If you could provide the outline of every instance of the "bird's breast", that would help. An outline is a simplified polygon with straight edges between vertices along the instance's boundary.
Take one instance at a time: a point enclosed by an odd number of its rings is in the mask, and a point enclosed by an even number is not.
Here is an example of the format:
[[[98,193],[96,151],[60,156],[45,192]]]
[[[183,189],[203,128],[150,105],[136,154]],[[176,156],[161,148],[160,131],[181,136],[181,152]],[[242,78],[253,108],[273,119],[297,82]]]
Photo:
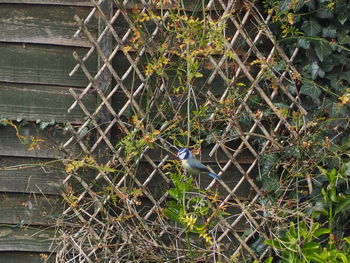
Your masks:
[[[181,163],[182,161],[182,165],[185,170],[191,169],[190,168],[190,166],[187,160],[182,160]]]
[[[185,170],[190,173],[198,173],[198,170],[190,164],[190,161],[186,160],[182,160],[182,165]]]

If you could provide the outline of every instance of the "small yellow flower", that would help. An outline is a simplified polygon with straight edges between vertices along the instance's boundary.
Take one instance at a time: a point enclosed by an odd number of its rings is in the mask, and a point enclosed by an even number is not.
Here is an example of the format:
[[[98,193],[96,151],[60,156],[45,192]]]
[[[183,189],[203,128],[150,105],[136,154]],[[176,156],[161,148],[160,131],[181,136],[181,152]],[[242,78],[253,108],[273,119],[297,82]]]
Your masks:
[[[339,99],[341,102],[341,104],[345,105],[349,103],[350,103],[350,93],[346,93],[342,95]]]
[[[207,234],[209,233],[205,232],[203,232],[198,236],[204,238],[205,242],[209,245],[212,246],[213,244],[212,237]]]
[[[181,217],[181,221],[191,230],[193,230],[194,227],[197,219],[198,218],[194,217],[191,213],[190,215],[186,214],[185,216]]]

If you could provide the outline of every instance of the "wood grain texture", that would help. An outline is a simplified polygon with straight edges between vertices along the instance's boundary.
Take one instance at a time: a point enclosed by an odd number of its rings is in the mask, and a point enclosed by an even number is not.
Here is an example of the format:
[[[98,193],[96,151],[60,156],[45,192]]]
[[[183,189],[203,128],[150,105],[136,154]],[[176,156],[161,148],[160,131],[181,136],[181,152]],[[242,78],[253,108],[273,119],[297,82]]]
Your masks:
[[[60,5],[79,6],[92,6],[91,2],[87,0],[0,0],[0,4],[31,4],[50,5]]]
[[[24,4],[57,5],[83,6],[94,6],[91,2],[87,0],[0,0],[0,4],[3,3],[13,3]],[[189,0],[180,1],[182,2],[186,10],[198,10],[198,8],[202,8],[203,3],[206,7],[210,0],[204,0],[197,1]],[[132,9],[140,9],[146,6],[140,0],[131,0],[127,2],[125,7]],[[158,5],[158,9],[163,8],[168,9],[175,8],[178,6],[176,1],[169,1],[162,5]],[[214,0],[212,6],[207,10],[222,10],[223,8],[218,0]],[[227,0],[224,0],[221,2],[227,4]],[[154,8],[157,6],[151,6]],[[149,4],[147,7],[150,8]]]
[[[70,114],[67,110],[75,100],[66,87],[40,85],[0,83],[0,113],[3,118],[15,120],[21,118],[30,121],[34,121],[38,120],[45,121],[49,121],[53,120],[57,123],[69,122],[74,123],[83,123],[84,114],[78,105]],[[85,106],[92,112],[94,111],[96,103],[96,96],[87,94],[82,100]],[[80,93],[80,89],[75,89],[76,94]]]
[[[0,252],[0,262],[9,263],[54,263],[55,261],[55,254],[49,253],[39,253],[41,252],[34,253],[30,252],[12,251],[2,251],[4,252]],[[45,261],[43,261],[43,256],[46,255],[50,257]]]
[[[82,87],[86,86],[88,82],[83,72],[80,70],[71,77],[68,76],[69,72],[74,68],[77,63],[71,54],[75,50],[82,56],[87,50],[82,48],[78,48],[46,45],[22,45],[16,44],[0,43],[0,81],[16,83],[54,85],[65,86]],[[96,57],[92,56],[86,63],[86,65],[92,74],[96,71],[97,62],[96,61]]]
[[[62,214],[63,208],[63,204],[57,196],[46,196],[30,194],[7,193],[5,194],[0,194],[0,205],[1,209],[0,220],[0,224],[10,224],[33,225],[54,225],[58,217]]]
[[[42,229],[34,227],[21,227],[18,225],[2,225],[0,228],[0,262],[8,263],[9,262],[21,263],[24,262],[29,263],[36,262],[44,262],[42,259],[38,261],[39,254],[30,253],[18,253],[18,251],[43,252],[49,252],[53,251],[53,247],[50,247],[52,243],[54,236],[54,229]],[[14,252],[10,253],[3,253],[6,251],[15,251],[19,258],[17,256],[13,259],[9,261],[2,261],[7,258],[10,254],[14,255]],[[24,261],[25,257],[23,256],[27,256],[27,261]]]
[[[85,87],[89,82],[80,68],[72,77],[67,76],[77,63],[72,55],[73,51],[77,51],[81,58],[87,52],[86,48],[28,44],[21,45],[17,44],[0,43],[0,52],[3,56],[0,56],[0,81],[15,83],[51,85],[81,87]],[[130,63],[122,52],[117,52],[112,62],[113,68],[120,77],[124,75],[130,67]],[[196,91],[199,102],[208,88],[205,84],[213,69],[203,69],[202,73],[203,77],[196,80],[195,87],[201,87]],[[222,94],[226,87],[224,80],[220,77],[215,77],[210,86],[212,93],[218,97]],[[132,89],[142,84],[137,76],[131,71],[127,77],[123,77],[123,82],[126,87]],[[97,59],[94,54],[84,63],[93,77],[96,72],[97,64]],[[169,79],[168,83],[172,84],[167,88],[170,93],[177,84],[175,72],[169,72]],[[143,56],[138,65],[139,69],[143,72],[147,64],[147,59]],[[123,102],[123,94],[116,93],[117,98],[121,97],[119,101]],[[174,94],[174,104],[179,100]],[[156,83],[150,83],[150,87],[155,87]],[[142,97],[135,100],[145,100]],[[111,83],[113,87],[117,83]],[[206,89],[201,89],[204,85]]]
[[[0,39],[2,42],[25,43],[50,44],[84,47],[91,47],[91,43],[87,39],[86,35],[83,32],[73,39],[74,35],[79,28],[74,18],[75,14],[82,19],[87,17],[91,10],[91,7],[58,5],[52,7],[45,5],[31,4],[33,5],[24,4],[20,5],[11,3],[7,4],[3,3],[0,9]],[[130,27],[126,20],[120,15],[115,22],[114,27],[116,31],[121,38],[128,31]],[[96,38],[97,34],[97,21],[98,13],[97,11],[88,24],[88,28],[91,34]],[[129,1],[126,7],[134,10],[135,6],[141,6],[140,3],[133,3]],[[151,26],[147,31],[152,32],[155,28]],[[195,8],[193,3],[187,5],[191,8]],[[226,28],[230,34],[233,27]]]
[[[47,163],[53,160],[45,159],[26,158],[12,157],[0,157],[0,192],[25,193],[30,193],[58,195],[62,188],[62,181],[64,177],[62,164],[57,163],[49,165]]]
[[[0,156],[10,156],[25,157],[48,158],[58,158],[64,156],[63,152],[58,149],[58,146],[69,138],[68,134],[64,135],[61,130],[55,129],[55,127],[48,128],[43,131],[39,130],[35,124],[29,124],[25,125],[19,126],[19,133],[26,138],[23,142],[16,136],[16,132],[13,127],[9,125],[5,126],[0,126]],[[28,149],[31,138],[40,139],[44,141],[38,143],[39,149],[35,149],[31,150]]]
[[[60,6],[50,7],[42,5],[25,5],[3,4],[0,9],[0,38],[2,42],[33,43],[47,44],[89,47],[91,46],[87,39],[73,38],[74,35],[78,28],[78,27],[74,19],[74,15],[84,18],[87,16],[91,8],[76,7],[70,6]],[[90,32],[96,37],[97,33],[96,24],[96,20],[92,19],[89,28]]]

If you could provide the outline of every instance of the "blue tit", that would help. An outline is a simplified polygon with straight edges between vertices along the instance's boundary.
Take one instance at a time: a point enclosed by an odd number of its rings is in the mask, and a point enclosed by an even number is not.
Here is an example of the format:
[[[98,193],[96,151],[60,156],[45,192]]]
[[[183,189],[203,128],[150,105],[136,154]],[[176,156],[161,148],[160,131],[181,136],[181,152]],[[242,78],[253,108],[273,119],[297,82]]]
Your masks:
[[[216,174],[210,171],[209,168],[202,164],[199,160],[194,157],[188,148],[182,148],[177,152],[177,157],[181,160],[183,168],[184,168],[186,172],[193,174],[206,174],[217,180],[221,180],[221,178]]]

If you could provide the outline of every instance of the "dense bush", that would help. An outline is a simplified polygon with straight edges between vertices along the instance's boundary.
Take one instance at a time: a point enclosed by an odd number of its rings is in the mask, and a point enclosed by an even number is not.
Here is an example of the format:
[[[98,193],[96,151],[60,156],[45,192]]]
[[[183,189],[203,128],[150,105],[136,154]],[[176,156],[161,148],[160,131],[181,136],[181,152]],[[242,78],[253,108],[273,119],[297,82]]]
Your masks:
[[[262,183],[269,192],[263,204],[269,206],[279,206],[278,213],[265,215],[274,218],[279,218],[277,226],[269,228],[272,239],[264,242],[275,248],[282,262],[349,262],[350,209],[349,170],[348,166],[350,139],[349,127],[350,79],[350,20],[350,2],[342,0],[336,1],[322,0],[300,1],[291,0],[281,1],[267,1],[263,3],[265,11],[273,15],[270,27],[276,36],[279,44],[290,57],[297,46],[300,50],[292,63],[302,75],[297,86],[289,85],[290,90],[295,94],[299,93],[301,103],[307,111],[307,116],[290,115],[290,119],[294,122],[298,135],[296,140],[288,137],[282,138],[285,142],[285,151],[262,156]]]

